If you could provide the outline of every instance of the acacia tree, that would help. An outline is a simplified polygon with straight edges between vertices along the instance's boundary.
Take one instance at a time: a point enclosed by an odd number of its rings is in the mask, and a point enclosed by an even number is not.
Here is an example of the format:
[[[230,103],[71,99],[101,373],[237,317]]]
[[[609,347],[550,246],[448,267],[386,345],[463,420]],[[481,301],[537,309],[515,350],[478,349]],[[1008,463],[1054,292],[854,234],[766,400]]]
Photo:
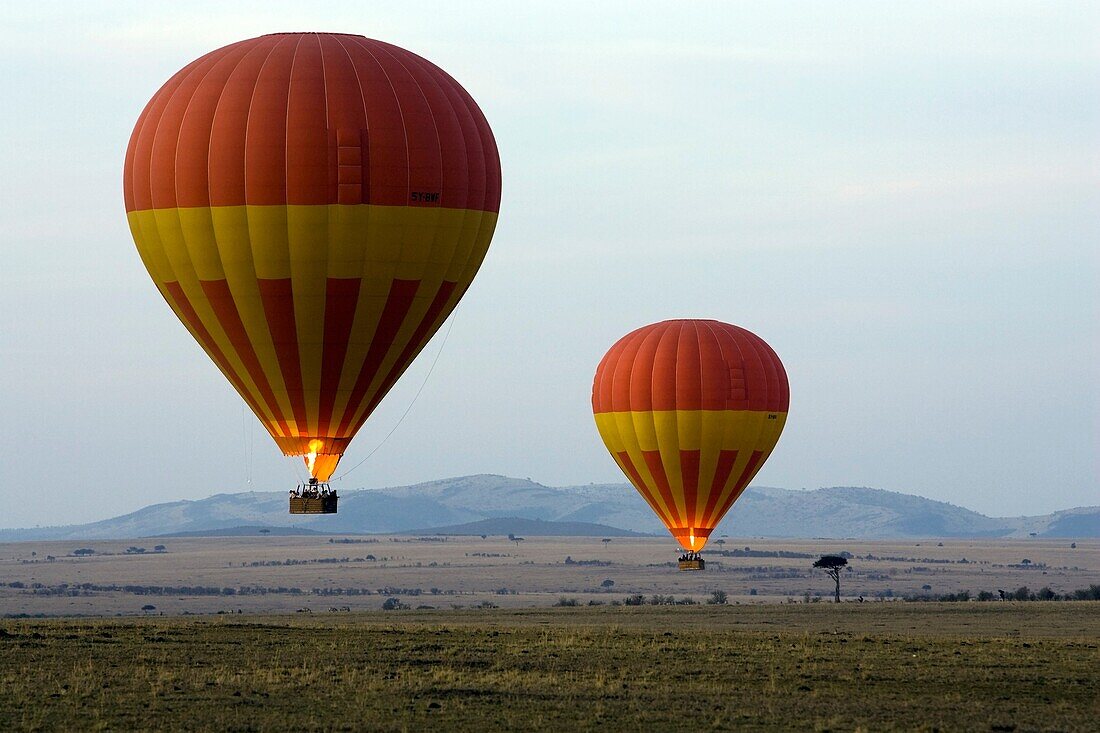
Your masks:
[[[835,581],[835,602],[840,604],[840,570],[849,564],[846,558],[838,555],[824,555],[818,561],[813,562],[813,567],[825,569],[826,573]]]

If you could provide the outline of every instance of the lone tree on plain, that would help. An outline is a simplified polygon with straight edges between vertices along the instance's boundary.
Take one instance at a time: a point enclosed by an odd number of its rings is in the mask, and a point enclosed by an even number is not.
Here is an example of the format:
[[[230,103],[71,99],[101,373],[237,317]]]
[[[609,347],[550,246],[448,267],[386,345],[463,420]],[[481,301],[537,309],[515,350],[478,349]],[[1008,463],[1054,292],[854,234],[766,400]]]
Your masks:
[[[840,604],[840,572],[842,568],[848,565],[848,560],[844,557],[837,555],[823,555],[818,561],[813,562],[813,567],[825,569],[826,573],[835,581],[835,602]]]

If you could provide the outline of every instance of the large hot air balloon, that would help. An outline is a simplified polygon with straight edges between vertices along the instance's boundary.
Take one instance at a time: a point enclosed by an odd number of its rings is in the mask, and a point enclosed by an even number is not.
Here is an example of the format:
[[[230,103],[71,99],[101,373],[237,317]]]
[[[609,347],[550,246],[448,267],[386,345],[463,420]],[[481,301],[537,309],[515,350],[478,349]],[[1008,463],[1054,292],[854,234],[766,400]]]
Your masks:
[[[777,355],[761,338],[743,328],[712,320],[668,320],[640,328],[620,339],[601,360],[594,379],[592,401],[597,428],[612,457],[694,562],[713,530],[764,463],[779,439],[787,417],[789,391],[786,373]]]
[[[481,265],[495,228],[500,197],[499,157],[492,133],[475,101],[451,76],[421,57],[390,44],[353,35],[288,32],[241,41],[204,55],[171,77],[144,108],[131,137],[125,158],[124,195],[130,227],[142,260],[165,300],[261,421],[285,455],[303,456],[315,483],[327,481],[356,432],[455,307]]]

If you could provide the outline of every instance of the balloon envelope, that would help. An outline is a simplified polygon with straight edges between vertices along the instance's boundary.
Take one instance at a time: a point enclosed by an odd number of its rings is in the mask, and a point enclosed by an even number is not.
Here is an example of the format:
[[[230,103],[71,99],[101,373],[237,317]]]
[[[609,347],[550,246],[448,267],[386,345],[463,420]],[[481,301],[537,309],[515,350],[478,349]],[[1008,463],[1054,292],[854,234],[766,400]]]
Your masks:
[[[668,320],[638,329],[619,340],[601,360],[594,379],[592,401],[597,428],[613,458],[683,548],[701,550],[712,531],[765,462],[779,438],[787,416],[789,389],[786,374],[778,357],[763,340],[743,328],[711,320]]]
[[[500,197],[500,163],[491,130],[476,103],[456,81],[425,59],[392,45],[355,35],[294,33],[264,36],[232,44],[197,59],[167,81],[141,113],[127,148],[123,190],[130,227],[144,264],[168,304],[249,405],[286,455],[303,455],[314,478],[328,479],[352,437],[461,299],[484,258],[495,227]]]

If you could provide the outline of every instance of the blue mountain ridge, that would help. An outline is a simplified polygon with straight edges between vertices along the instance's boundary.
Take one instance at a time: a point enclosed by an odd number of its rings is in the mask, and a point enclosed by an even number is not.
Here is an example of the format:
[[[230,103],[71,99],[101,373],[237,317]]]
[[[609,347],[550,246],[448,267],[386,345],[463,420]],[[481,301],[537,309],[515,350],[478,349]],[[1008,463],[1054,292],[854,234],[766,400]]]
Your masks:
[[[237,527],[297,528],[325,533],[394,533],[471,524],[489,519],[513,518],[547,523],[573,522],[646,534],[664,535],[664,528],[629,484],[592,484],[584,486],[550,487],[525,479],[494,475],[476,475],[436,480],[409,486],[342,492],[339,514],[327,516],[288,515],[286,492],[245,492],[151,505],[125,515],[86,524],[28,529],[0,529],[0,541],[67,539],[123,539],[183,533],[223,532]],[[916,537],[1100,537],[1100,507],[1081,507],[1036,517],[996,518],[943,502],[891,491],[860,487],[836,487],[805,491],[750,486],[714,533],[740,537],[828,537],[866,539],[894,539]]]

